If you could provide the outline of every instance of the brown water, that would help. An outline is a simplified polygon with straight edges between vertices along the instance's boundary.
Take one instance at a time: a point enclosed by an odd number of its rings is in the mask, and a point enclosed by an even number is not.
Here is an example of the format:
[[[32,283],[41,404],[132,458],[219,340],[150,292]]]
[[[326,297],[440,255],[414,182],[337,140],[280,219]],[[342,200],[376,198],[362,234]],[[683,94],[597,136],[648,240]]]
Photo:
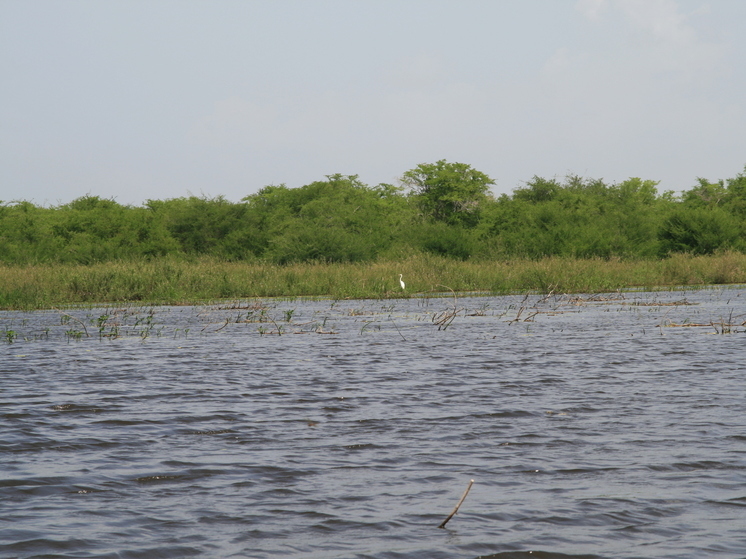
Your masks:
[[[734,289],[571,297],[420,298],[392,301],[246,301],[203,307],[110,308],[0,314],[0,557],[185,557],[424,558],[746,558],[746,326],[746,290]],[[459,512],[444,529],[438,529],[472,478],[476,481]]]

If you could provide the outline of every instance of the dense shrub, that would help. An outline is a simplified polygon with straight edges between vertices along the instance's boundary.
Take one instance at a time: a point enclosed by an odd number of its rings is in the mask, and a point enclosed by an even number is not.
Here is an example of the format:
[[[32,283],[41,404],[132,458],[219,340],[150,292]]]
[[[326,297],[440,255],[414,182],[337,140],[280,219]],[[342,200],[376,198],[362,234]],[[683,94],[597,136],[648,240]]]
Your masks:
[[[571,175],[562,180],[535,177],[509,195],[494,198],[487,189],[493,180],[468,165],[443,161],[421,165],[403,174],[401,187],[385,184],[367,186],[354,175],[333,175],[298,188],[270,185],[236,203],[219,196],[149,200],[142,206],[129,206],[90,195],[56,207],[39,207],[27,201],[0,203],[0,262],[8,264],[51,263],[92,264],[107,261],[149,260],[154,258],[191,259],[206,256],[225,261],[263,260],[280,264],[299,262],[360,262],[425,253],[461,259],[573,257],[580,258],[652,258],[676,253],[707,254],[725,250],[746,251],[746,174],[714,182],[699,178],[695,186],[678,197],[670,193],[658,194],[655,182],[636,178],[613,184]]]

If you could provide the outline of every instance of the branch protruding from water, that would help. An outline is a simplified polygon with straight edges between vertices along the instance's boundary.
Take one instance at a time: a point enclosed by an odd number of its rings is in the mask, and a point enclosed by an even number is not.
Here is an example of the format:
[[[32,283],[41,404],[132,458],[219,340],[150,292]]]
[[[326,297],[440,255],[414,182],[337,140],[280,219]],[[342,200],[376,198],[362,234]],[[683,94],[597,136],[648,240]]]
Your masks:
[[[465,499],[469,492],[474,482],[474,479],[471,479],[466,489],[458,502],[453,510],[449,515],[437,528],[445,528],[446,525],[450,520],[458,511],[461,505]]]

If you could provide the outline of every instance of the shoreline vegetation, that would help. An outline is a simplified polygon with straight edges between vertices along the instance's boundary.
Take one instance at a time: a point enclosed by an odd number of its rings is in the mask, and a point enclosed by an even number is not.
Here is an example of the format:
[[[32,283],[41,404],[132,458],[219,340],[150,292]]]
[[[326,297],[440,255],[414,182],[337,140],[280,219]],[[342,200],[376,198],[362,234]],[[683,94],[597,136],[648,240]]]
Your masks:
[[[423,253],[396,261],[356,263],[299,263],[283,265],[251,262],[228,262],[210,258],[187,260],[166,257],[147,261],[106,262],[88,265],[70,264],[0,265],[0,310],[35,310],[78,305],[136,304],[141,305],[176,305],[197,304],[229,299],[245,299],[314,297],[338,299],[380,299],[458,293],[493,295],[527,292],[552,293],[596,293],[630,289],[696,288],[714,285],[746,284],[746,253],[731,251],[707,256],[675,254],[665,259],[633,260],[590,258],[550,257],[537,260],[519,259],[499,261],[464,261]],[[406,291],[399,286],[399,273],[405,277]]]
[[[634,177],[617,184],[570,175],[563,179],[535,177],[511,193],[495,197],[489,189],[496,181],[467,164],[442,160],[406,171],[396,184],[368,186],[355,175],[336,174],[297,188],[271,184],[235,203],[221,196],[149,200],[143,206],[130,206],[89,194],[60,206],[42,207],[27,201],[0,202],[0,309],[40,309],[79,304],[187,304],[234,298],[325,297],[336,299],[392,298],[443,293],[503,294],[530,291],[548,293],[595,293],[629,289],[746,283],[746,171],[716,182],[698,177],[696,185],[680,194],[657,192],[657,182]],[[399,274],[403,274],[406,290],[400,289]]]

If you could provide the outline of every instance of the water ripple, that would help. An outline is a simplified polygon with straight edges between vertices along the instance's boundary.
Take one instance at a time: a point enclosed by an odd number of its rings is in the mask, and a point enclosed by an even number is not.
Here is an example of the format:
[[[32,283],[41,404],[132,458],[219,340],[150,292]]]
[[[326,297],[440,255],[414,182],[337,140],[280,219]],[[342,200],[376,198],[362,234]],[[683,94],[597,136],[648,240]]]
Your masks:
[[[722,336],[707,328],[665,326],[745,313],[737,289],[678,293],[635,294],[585,303],[562,297],[503,297],[459,300],[462,310],[447,330],[438,330],[431,318],[454,305],[451,299],[387,301],[265,301],[266,322],[233,321],[236,305],[119,310],[121,334],[70,339],[55,313],[0,313],[0,321],[19,333],[18,341],[0,349],[0,511],[0,557],[215,557],[573,559],[744,557],[746,553],[746,435],[742,330]],[[457,515],[442,529],[436,528],[455,505],[470,478],[477,480]],[[111,309],[72,309],[70,314],[93,325]],[[520,304],[532,307],[531,321],[514,321]],[[138,314],[152,316],[152,330],[143,330]]]

